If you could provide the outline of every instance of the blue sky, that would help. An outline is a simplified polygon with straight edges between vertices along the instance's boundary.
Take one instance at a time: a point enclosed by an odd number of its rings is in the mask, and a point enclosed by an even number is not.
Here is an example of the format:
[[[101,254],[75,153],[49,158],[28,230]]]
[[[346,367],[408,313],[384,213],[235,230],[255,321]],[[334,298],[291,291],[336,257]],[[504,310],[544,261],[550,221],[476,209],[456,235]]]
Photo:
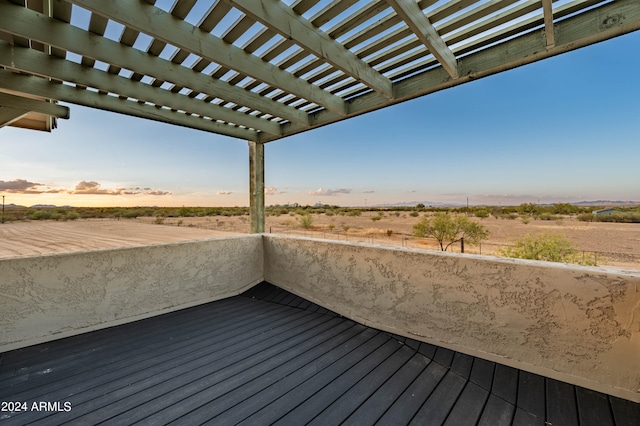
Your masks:
[[[305,204],[369,205],[415,201],[426,202],[466,203],[467,196],[470,204],[516,205],[525,202],[553,203],[603,199],[640,201],[640,86],[635,75],[640,67],[640,55],[631,54],[640,48],[638,32],[338,123],[265,145],[266,204],[298,203]],[[213,134],[71,105],[71,120],[58,120],[58,129],[45,133],[4,127],[0,132],[0,191],[7,203],[88,206],[128,206],[147,205],[170,206],[243,206],[249,203],[247,142]]]

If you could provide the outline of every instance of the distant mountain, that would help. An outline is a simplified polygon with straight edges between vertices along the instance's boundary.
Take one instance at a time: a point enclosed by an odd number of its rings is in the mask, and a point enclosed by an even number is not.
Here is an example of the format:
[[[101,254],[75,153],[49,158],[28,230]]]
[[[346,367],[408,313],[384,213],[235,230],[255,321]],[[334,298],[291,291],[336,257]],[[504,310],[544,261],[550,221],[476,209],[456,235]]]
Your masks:
[[[389,207],[414,207],[418,204],[423,204],[427,207],[458,207],[466,205],[464,204],[448,203],[428,201],[407,201],[409,202],[392,203],[388,203],[371,205],[370,207],[376,207],[380,208]]]
[[[30,208],[48,209],[59,208],[72,208],[72,206],[64,205],[66,206],[61,206],[42,204],[38,204],[30,206]]]
[[[26,206],[17,205],[12,203],[10,204],[5,204],[5,209],[9,209],[18,208],[23,209],[21,208],[26,208]]]
[[[578,206],[631,206],[640,205],[640,201],[636,201],[606,200],[596,200],[592,201],[585,201],[570,203]]]

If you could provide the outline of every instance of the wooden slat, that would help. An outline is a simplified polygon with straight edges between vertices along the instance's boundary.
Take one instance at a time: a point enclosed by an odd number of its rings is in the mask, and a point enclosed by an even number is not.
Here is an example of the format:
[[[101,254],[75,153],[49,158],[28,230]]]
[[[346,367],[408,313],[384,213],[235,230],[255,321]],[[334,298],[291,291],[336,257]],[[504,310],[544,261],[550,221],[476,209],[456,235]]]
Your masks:
[[[496,364],[492,389],[492,393],[505,400],[510,403],[515,405],[517,400],[518,382],[519,371],[511,367],[505,366],[500,364]]]
[[[581,426],[612,426],[615,424],[612,416],[608,396],[593,391],[582,388],[577,388],[576,390],[579,416]]]
[[[547,418],[548,422],[555,425],[579,426],[576,400],[575,387],[566,383],[551,379],[546,379],[546,396]]]
[[[444,426],[474,425],[477,423],[484,409],[487,400],[489,396],[489,392],[481,387],[471,382],[467,382],[465,387],[446,420]]]
[[[492,394],[489,398],[477,425],[480,426],[511,426],[515,411],[515,406],[512,404]]]
[[[544,377],[531,373],[523,371],[520,371],[519,376],[517,404],[522,409],[531,413],[538,418],[544,419],[546,411],[545,392],[545,382]]]
[[[278,0],[270,0],[256,4],[253,0],[223,0],[259,21],[264,25],[278,32],[286,38],[292,39],[298,44],[317,56],[323,58],[334,66],[364,83],[387,98],[393,98],[393,91],[391,81],[357,58],[354,54],[332,39],[324,32],[317,30],[311,23],[300,17],[295,15],[294,11],[283,4]]]
[[[429,364],[430,360],[419,354],[414,354],[390,379],[377,389],[375,393],[345,420],[345,425],[368,424],[375,424],[384,414],[389,408],[395,404],[397,400],[406,389],[408,383],[412,383]]]
[[[466,382],[464,378],[451,371],[449,371],[434,391],[424,403],[420,409],[412,419],[410,425],[443,424],[463,389],[464,389]]]
[[[382,425],[389,425],[408,424],[415,414],[420,408],[424,402],[438,385],[447,372],[446,368],[432,361],[413,382],[405,390],[396,401],[394,405],[381,417],[378,423]]]

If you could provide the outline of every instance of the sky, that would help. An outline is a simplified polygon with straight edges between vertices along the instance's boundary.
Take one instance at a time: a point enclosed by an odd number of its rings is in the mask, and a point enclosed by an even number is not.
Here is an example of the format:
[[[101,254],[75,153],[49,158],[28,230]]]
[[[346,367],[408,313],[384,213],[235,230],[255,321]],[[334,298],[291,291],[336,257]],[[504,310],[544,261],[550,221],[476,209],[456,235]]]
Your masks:
[[[267,144],[265,148],[266,204],[327,204],[345,206],[367,206],[415,202],[481,205],[517,205],[527,202],[543,204],[595,200],[640,200],[640,83],[636,75],[640,65],[640,31],[367,114]],[[248,142],[242,140],[68,104],[71,110],[70,120],[58,120],[58,128],[49,133],[7,127],[0,129],[0,195],[5,195],[5,202],[28,206],[39,204],[83,206],[245,206],[249,204]]]

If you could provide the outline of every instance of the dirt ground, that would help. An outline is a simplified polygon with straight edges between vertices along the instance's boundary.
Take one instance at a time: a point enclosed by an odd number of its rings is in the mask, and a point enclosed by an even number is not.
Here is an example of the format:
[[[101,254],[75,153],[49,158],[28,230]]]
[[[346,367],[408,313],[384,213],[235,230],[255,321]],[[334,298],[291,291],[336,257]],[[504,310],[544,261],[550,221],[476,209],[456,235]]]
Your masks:
[[[544,232],[564,235],[574,246],[586,260],[595,261],[596,265],[635,270],[640,270],[640,224],[632,224],[597,222],[582,222],[568,216],[556,221],[531,219],[526,225],[521,219],[499,219],[492,217],[484,219],[472,218],[486,227],[490,233],[489,238],[479,246],[465,245],[465,253],[492,254],[501,247],[512,243],[517,239],[529,234],[536,235]],[[300,215],[267,216],[265,232],[361,242],[430,249],[439,249],[434,241],[419,239],[412,236],[413,226],[426,212],[417,217],[413,217],[407,212],[385,212],[380,220],[371,220],[379,214],[375,212],[365,212],[360,216],[314,214],[312,227],[308,230],[300,227]],[[167,218],[163,224],[170,225],[190,226],[244,233],[249,233],[249,220],[247,216],[231,217]],[[136,220],[151,224],[156,218],[139,218]],[[460,244],[450,248],[456,252],[460,252]]]
[[[234,234],[221,231],[188,227],[162,226],[137,222],[133,220],[112,220],[92,219],[62,222],[50,221],[15,222],[7,223],[0,225],[0,258],[81,251],[137,246],[161,243],[206,239]]]
[[[62,222],[46,221],[16,222],[0,225],[0,258],[8,257],[124,247],[179,241],[206,239],[249,232],[249,218],[245,216],[227,217],[166,218],[160,223],[151,217],[124,220],[96,219]],[[594,260],[598,265],[640,271],[640,224],[597,223],[581,222],[568,217],[557,221],[530,220],[527,225],[519,219],[512,220],[491,218],[482,219],[472,218],[483,224],[490,232],[490,237],[479,246],[465,245],[465,253],[493,254],[495,250],[529,233],[534,235],[543,232],[564,234],[587,260]],[[317,214],[313,216],[312,229],[303,229],[300,225],[300,215],[267,216],[266,221],[266,232],[369,243],[430,249],[438,249],[434,241],[419,239],[412,236],[413,225],[421,218],[410,216],[408,212],[385,212],[380,220],[372,220],[378,213],[366,212],[359,216],[349,216]],[[451,249],[456,252],[461,251],[458,243]]]

